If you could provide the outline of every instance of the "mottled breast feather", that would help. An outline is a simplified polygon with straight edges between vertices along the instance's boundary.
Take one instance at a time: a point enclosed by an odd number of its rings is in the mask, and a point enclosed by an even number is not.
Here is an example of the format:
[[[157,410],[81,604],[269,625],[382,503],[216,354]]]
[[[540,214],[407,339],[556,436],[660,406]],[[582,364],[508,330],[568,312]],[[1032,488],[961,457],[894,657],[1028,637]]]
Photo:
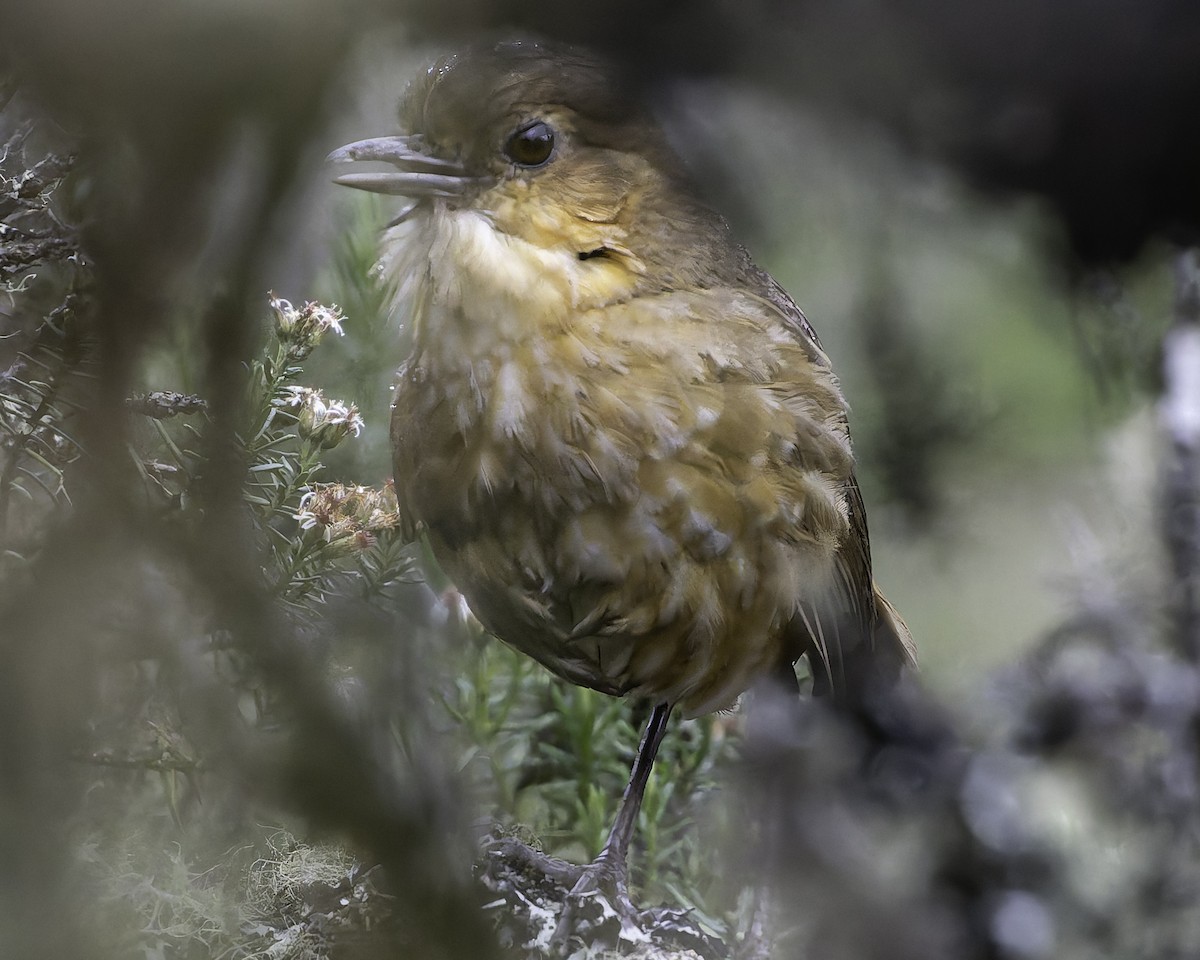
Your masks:
[[[861,501],[855,484],[844,402],[830,367],[803,317],[776,285],[649,292],[587,308],[580,300],[583,268],[573,257],[558,262],[463,212],[438,211],[392,237],[392,262],[414,257],[413,247],[434,252],[405,265],[407,311],[415,318],[414,351],[399,375],[393,421],[397,493],[408,524],[426,529],[433,551],[489,630],[568,680],[612,694],[632,694],[679,703],[689,715],[727,706],[758,676],[810,649],[818,671],[834,678],[836,660],[852,630],[866,636],[876,616]],[[438,262],[458,264],[452,275],[442,275]],[[511,264],[499,278],[492,257]]]

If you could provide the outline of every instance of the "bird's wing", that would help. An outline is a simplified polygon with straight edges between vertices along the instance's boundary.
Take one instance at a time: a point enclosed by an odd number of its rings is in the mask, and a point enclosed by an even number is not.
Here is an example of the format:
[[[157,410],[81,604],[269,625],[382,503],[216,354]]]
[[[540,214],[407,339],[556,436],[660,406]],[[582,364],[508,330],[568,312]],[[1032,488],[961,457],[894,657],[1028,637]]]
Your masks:
[[[788,293],[772,276],[751,263],[749,267],[751,286],[763,300],[767,302],[783,323],[804,346],[813,348],[809,351],[819,357],[822,366],[829,366],[829,360],[825,354],[815,329]]]
[[[835,557],[834,591],[826,602],[803,604],[787,629],[794,639],[789,648],[795,655],[808,652],[817,693],[847,694],[869,674],[892,675],[903,666],[915,664],[914,646],[907,625],[874,584],[866,510],[856,477],[850,472],[842,487],[849,529]],[[805,349],[812,362],[828,368],[829,362],[814,328],[790,296],[769,274],[753,267],[758,294]],[[840,425],[848,438],[850,429],[844,416]]]

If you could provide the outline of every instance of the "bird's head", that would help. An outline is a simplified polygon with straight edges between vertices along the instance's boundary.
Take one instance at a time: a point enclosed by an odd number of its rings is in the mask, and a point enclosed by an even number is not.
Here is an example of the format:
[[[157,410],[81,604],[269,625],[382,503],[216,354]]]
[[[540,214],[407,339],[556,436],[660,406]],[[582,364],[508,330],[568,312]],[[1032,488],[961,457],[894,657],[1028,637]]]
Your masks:
[[[383,161],[395,167],[393,172],[343,174],[336,182],[355,188],[406,197],[411,201],[399,220],[427,210],[469,211],[483,216],[495,230],[545,251],[568,252],[581,261],[603,259],[649,289],[695,284],[696,277],[713,275],[714,259],[724,259],[729,248],[724,222],[696,197],[680,160],[616,69],[577,49],[526,41],[478,45],[440,59],[410,86],[399,111],[403,135],[369,139],[346,145],[329,156],[334,162]]]

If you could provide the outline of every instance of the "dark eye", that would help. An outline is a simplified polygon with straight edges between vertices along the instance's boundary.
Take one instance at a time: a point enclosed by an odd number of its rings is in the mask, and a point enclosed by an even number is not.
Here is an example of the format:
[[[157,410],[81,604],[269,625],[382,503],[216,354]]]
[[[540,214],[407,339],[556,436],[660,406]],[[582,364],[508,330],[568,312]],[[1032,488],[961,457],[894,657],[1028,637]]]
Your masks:
[[[553,151],[555,140],[554,130],[545,121],[535,121],[525,125],[512,134],[505,145],[504,152],[507,157],[519,165],[533,167],[542,165],[549,159]]]

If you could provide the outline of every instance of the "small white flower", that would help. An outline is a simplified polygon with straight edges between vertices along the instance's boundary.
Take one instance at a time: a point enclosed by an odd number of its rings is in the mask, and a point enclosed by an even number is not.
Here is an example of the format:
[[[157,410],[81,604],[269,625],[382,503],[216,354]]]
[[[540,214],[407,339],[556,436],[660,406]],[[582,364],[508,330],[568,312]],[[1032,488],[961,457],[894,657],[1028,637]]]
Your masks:
[[[336,446],[352,432],[356,438],[361,434],[364,423],[356,405],[339,400],[327,400],[320,391],[307,388],[292,388],[295,392],[283,402],[300,407],[297,417],[299,434],[301,438],[323,449],[330,449]]]
[[[304,311],[311,312],[312,319],[322,334],[331,331],[340,336],[345,335],[341,325],[346,318],[341,312],[340,308],[335,304],[328,307],[315,302],[310,302],[305,305]]]
[[[348,431],[352,431],[355,437],[359,436],[364,426],[364,422],[356,405],[335,400],[329,401],[326,416],[326,422],[338,425],[344,425]]]
[[[311,396],[322,399],[320,390],[308,387],[291,385],[283,388],[282,395],[274,401],[276,406],[301,407],[305,405]]]
[[[316,490],[311,490],[303,495],[298,506],[298,511],[293,518],[298,521],[301,529],[312,529],[319,526],[325,527],[325,518],[310,507],[317,492]]]

